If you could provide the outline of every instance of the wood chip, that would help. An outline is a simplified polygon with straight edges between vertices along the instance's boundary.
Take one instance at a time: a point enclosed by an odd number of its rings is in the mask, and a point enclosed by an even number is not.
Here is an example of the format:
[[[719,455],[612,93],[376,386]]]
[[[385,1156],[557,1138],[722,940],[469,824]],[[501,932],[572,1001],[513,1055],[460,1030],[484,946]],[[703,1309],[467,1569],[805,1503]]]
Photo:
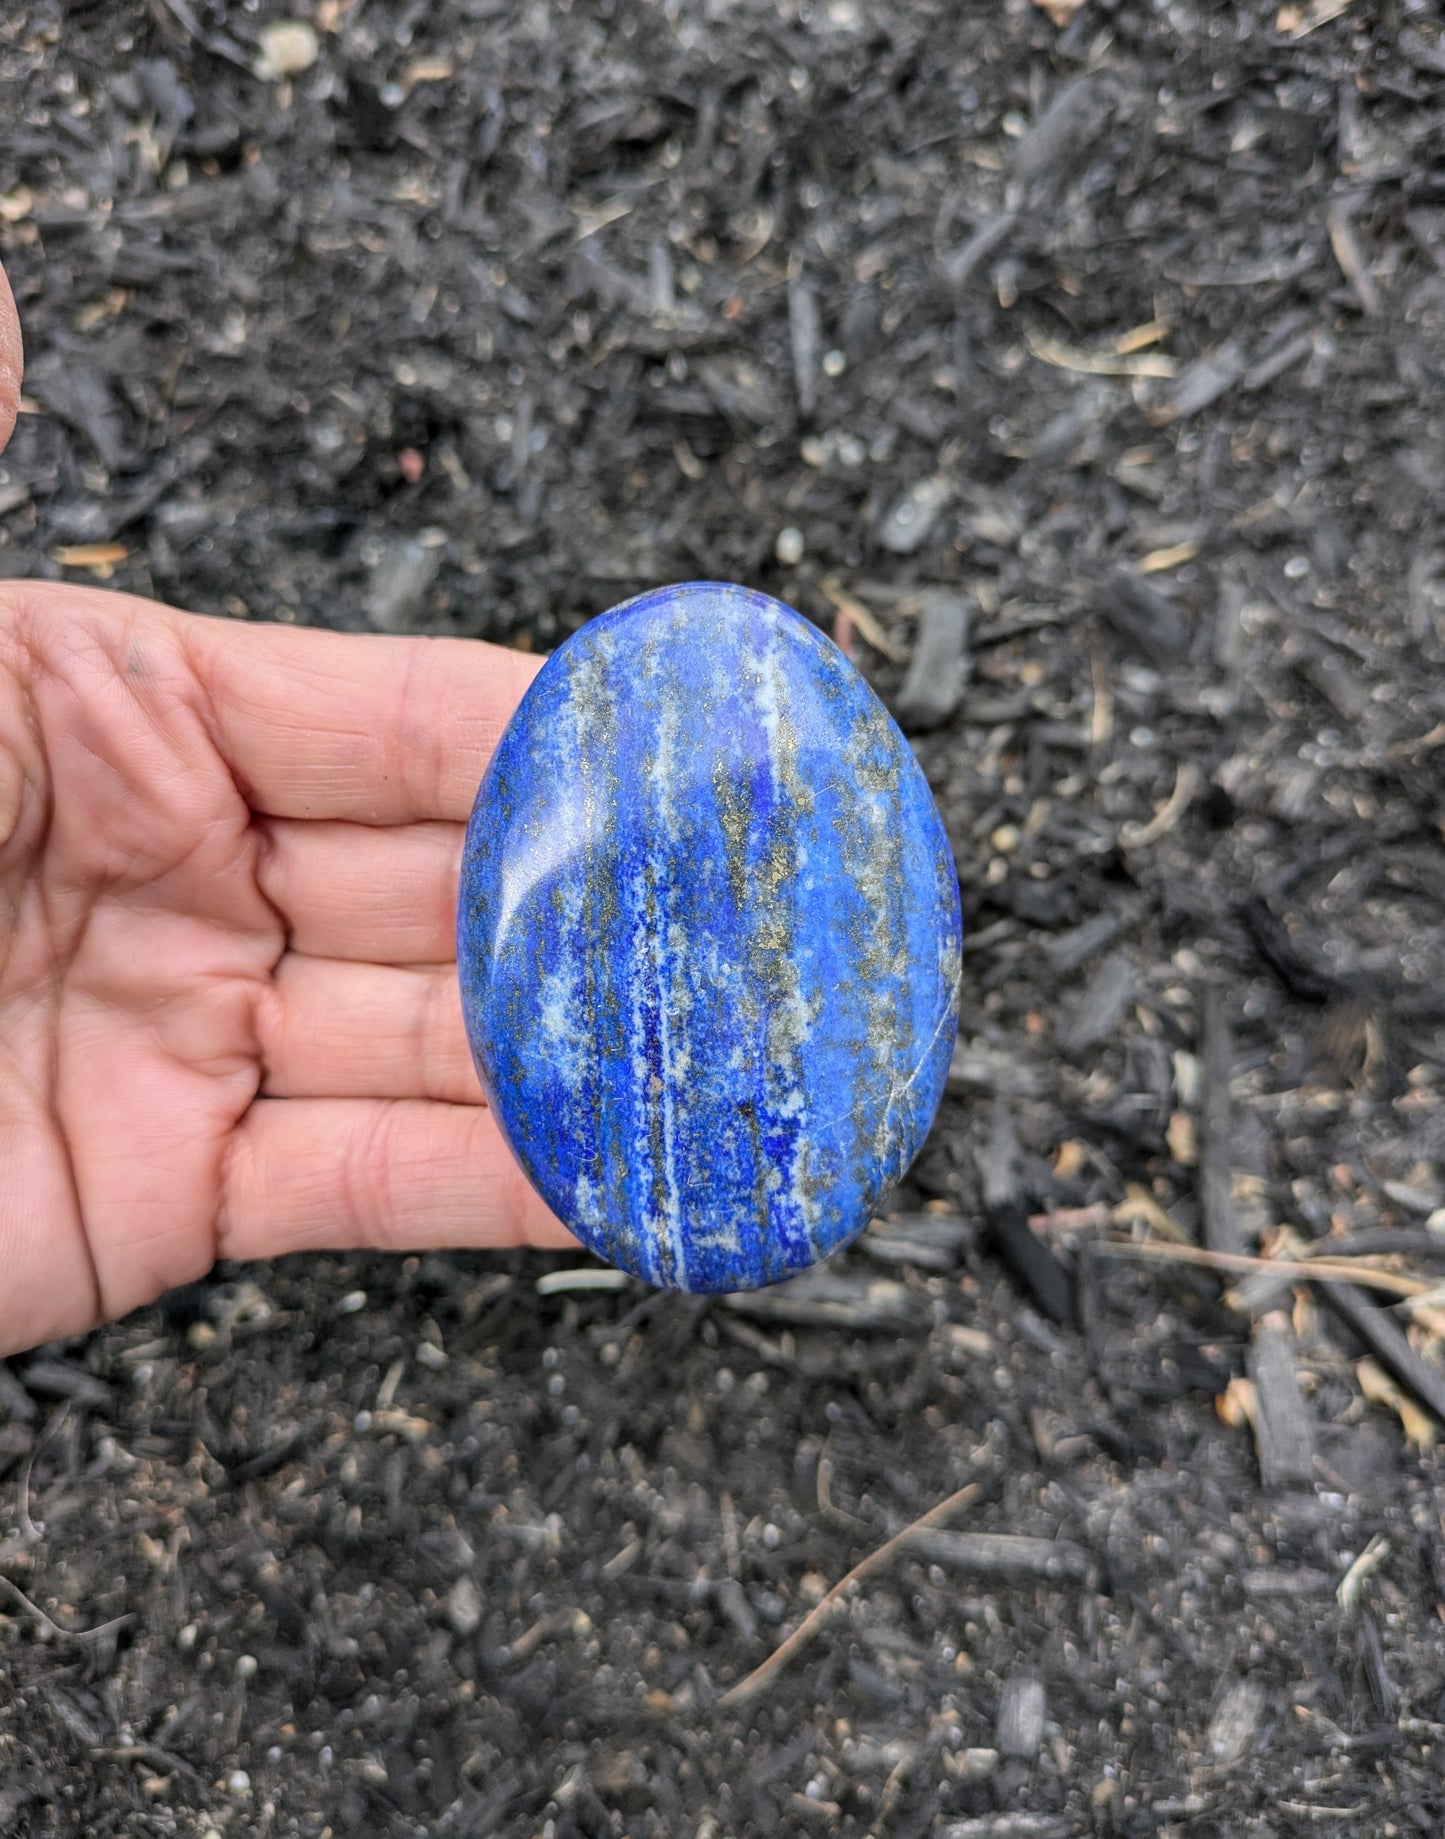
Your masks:
[[[977,1234],[973,1223],[957,1216],[920,1213],[889,1221],[874,1221],[856,1242],[858,1249],[881,1263],[945,1272],[956,1269],[965,1251],[975,1243]]]
[[[969,604],[964,596],[951,590],[931,590],[923,596],[912,660],[895,702],[899,717],[905,728],[930,729],[941,725],[954,713],[961,699],[968,675]]]
[[[509,1664],[516,1665],[527,1659],[544,1643],[565,1635],[583,1635],[589,1631],[592,1623],[580,1608],[562,1607],[545,1615],[529,1626],[517,1640],[502,1650],[499,1657]]]
[[[441,58],[418,59],[407,66],[403,75],[403,87],[409,92],[420,84],[449,80],[455,73],[455,66],[450,60]]]
[[[1195,1121],[1189,1112],[1177,1108],[1170,1116],[1165,1132],[1166,1144],[1172,1157],[1183,1167],[1194,1167],[1198,1162],[1198,1145]]]
[[[319,50],[317,34],[314,28],[306,21],[282,20],[264,26],[259,35],[259,55],[254,66],[256,77],[270,81],[283,81],[303,73],[315,63]]]
[[[1218,1767],[1229,1768],[1240,1762],[1255,1745],[1268,1700],[1266,1689],[1259,1681],[1247,1677],[1229,1680],[1216,1695],[1215,1704],[1205,1736],[1205,1750],[1211,1761]]]
[[[911,1538],[912,1547],[933,1562],[949,1569],[972,1575],[996,1577],[1037,1578],[1054,1581],[1084,1581],[1090,1574],[1092,1561],[1085,1547],[1063,1540],[1015,1534],[974,1534],[927,1528],[916,1531]]]
[[[939,473],[918,481],[893,504],[879,527],[878,540],[884,548],[897,555],[912,555],[921,547],[932,531],[940,515],[953,496],[953,484]]]
[[[629,1288],[635,1281],[628,1273],[614,1268],[589,1266],[562,1269],[547,1273],[538,1278],[535,1285],[537,1295],[542,1297],[575,1292],[617,1292]]]
[[[1043,333],[1025,331],[1024,340],[1031,354],[1037,359],[1056,368],[1087,375],[1138,378],[1172,379],[1179,373],[1176,361],[1162,353],[1120,353],[1116,351],[1087,351],[1074,347]]]
[[[820,319],[815,292],[800,272],[789,281],[788,295],[790,342],[799,412],[806,419],[813,415],[817,401],[816,378],[820,339]]]
[[[1153,418],[1160,425],[1190,417],[1216,402],[1239,381],[1248,367],[1245,352],[1237,340],[1227,339],[1217,349],[1195,361],[1178,375],[1175,386]]]
[[[1112,739],[1114,706],[1107,662],[1100,652],[1091,651],[1091,682],[1092,696],[1090,709],[1089,744],[1096,749],[1106,747]]]
[[[1031,187],[1067,172],[1110,104],[1111,90],[1098,74],[1086,73],[1069,80],[1056,91],[1040,115],[1015,144],[1009,162],[1015,177]]]
[[[892,662],[903,665],[909,662],[909,651],[887,632],[878,620],[856,596],[848,592],[836,578],[831,577],[819,582],[819,589],[836,610],[846,614],[853,627],[869,646]]]
[[[1304,1486],[1314,1482],[1315,1428],[1300,1386],[1293,1333],[1287,1315],[1277,1311],[1261,1318],[1255,1325],[1247,1359],[1248,1372],[1253,1383],[1256,1407],[1252,1422],[1262,1481],[1266,1487]]]
[[[816,1267],[802,1275],[766,1289],[729,1294],[720,1299],[724,1308],[735,1314],[765,1322],[830,1326],[883,1331],[897,1330],[917,1322],[921,1307],[920,1298],[903,1283],[843,1270]]]
[[[1342,271],[1354,291],[1363,312],[1369,317],[1378,317],[1383,309],[1381,297],[1345,206],[1337,201],[1327,212],[1327,226],[1331,248]]]
[[[1158,343],[1171,329],[1170,322],[1156,318],[1128,330],[1113,342],[1112,350],[1117,357],[1131,355]]]
[[[60,547],[51,552],[53,559],[59,566],[92,569],[109,568],[128,559],[130,552],[127,546],[118,542],[101,542]]]
[[[1069,1839],[1069,1835],[1078,1830],[1072,1821],[1046,1814],[1015,1811],[1005,1811],[953,1821],[934,1829],[937,1839]]]
[[[417,1443],[424,1442],[433,1432],[434,1426],[427,1418],[413,1415],[399,1408],[391,1408],[374,1411],[371,1416],[371,1429],[381,1433],[399,1433],[407,1442]]]
[[[1233,1065],[1233,1042],[1222,1000],[1213,990],[1205,998],[1203,1056],[1204,1090],[1198,1189],[1205,1244],[1214,1252],[1236,1254],[1244,1251],[1244,1240],[1237,1223],[1234,1206],[1232,1174],[1233,1139],[1230,1082]]]
[[[955,287],[962,287],[988,258],[1003,246],[1017,222],[1017,212],[1006,211],[984,221],[967,241],[944,265],[945,278]]]
[[[1295,40],[1301,39],[1326,24],[1342,16],[1353,5],[1353,0],[1314,0],[1308,5],[1294,4],[1281,5],[1276,15],[1275,28],[1281,34]]]
[[[1364,1582],[1390,1557],[1392,1548],[1389,1541],[1383,1534],[1376,1534],[1349,1566],[1341,1580],[1336,1593],[1340,1608],[1348,1615],[1353,1613],[1357,1607]]]
[[[1078,1316],[1073,1280],[1050,1246],[1031,1229],[1018,1177],[1018,1143],[1012,1116],[1006,1104],[996,1099],[991,1108],[987,1143],[976,1153],[983,1184],[985,1216],[989,1239],[1006,1270],[1034,1299],[1049,1318],[1062,1325],[1073,1326]]]
[[[1064,30],[1086,3],[1086,0],[1034,0],[1035,6],[1044,13],[1058,29]]]
[[[1362,1394],[1370,1403],[1382,1405],[1396,1413],[1408,1442],[1424,1453],[1432,1448],[1438,1437],[1438,1428],[1433,1418],[1405,1394],[1375,1358],[1367,1356],[1356,1363],[1355,1372]]]
[[[995,1744],[1001,1755],[1032,1763],[1042,1743],[1046,1718],[1046,1696],[1043,1682],[1029,1673],[1015,1673],[1006,1680],[1000,1696],[995,1728]]]
[[[1252,1382],[1240,1374],[1230,1378],[1225,1390],[1215,1398],[1215,1411],[1220,1420],[1232,1429],[1241,1430],[1251,1426],[1257,1413],[1257,1403]]]
[[[1111,1214],[1112,1224],[1121,1227],[1145,1224],[1168,1242],[1184,1245],[1191,1243],[1186,1232],[1148,1191],[1137,1183],[1129,1183],[1126,1187],[1124,1200],[1115,1206]]]
[[[1394,1318],[1366,1298],[1349,1278],[1348,1260],[1337,1261],[1347,1265],[1346,1271],[1331,1270],[1321,1292],[1332,1309],[1366,1342],[1382,1366],[1441,1422],[1445,1425],[1445,1375],[1415,1351]],[[1427,1294],[1434,1285],[1391,1272],[1397,1294]],[[1387,1290],[1393,1287],[1372,1273],[1371,1278],[1356,1275],[1356,1282]],[[1320,1259],[1307,1268],[1328,1263]]]
[[[1111,627],[1130,642],[1148,663],[1161,670],[1182,657],[1188,646],[1189,631],[1175,601],[1169,595],[1131,571],[1117,571],[1100,589],[1098,607]]]
[[[1179,766],[1174,787],[1168,800],[1158,808],[1153,818],[1146,823],[1122,825],[1119,832],[1119,844],[1128,850],[1150,846],[1172,830],[1192,802],[1202,784],[1202,776],[1193,762],[1185,760]]]
[[[1145,574],[1165,572],[1180,566],[1195,558],[1200,553],[1200,543],[1196,540],[1187,540],[1173,545],[1153,550],[1142,557],[1138,565],[1139,572]]]
[[[1122,951],[1113,951],[1102,960],[1073,1004],[1057,1035],[1060,1050],[1069,1055],[1081,1054],[1111,1036],[1125,1012],[1137,986],[1137,975],[1131,961]]]

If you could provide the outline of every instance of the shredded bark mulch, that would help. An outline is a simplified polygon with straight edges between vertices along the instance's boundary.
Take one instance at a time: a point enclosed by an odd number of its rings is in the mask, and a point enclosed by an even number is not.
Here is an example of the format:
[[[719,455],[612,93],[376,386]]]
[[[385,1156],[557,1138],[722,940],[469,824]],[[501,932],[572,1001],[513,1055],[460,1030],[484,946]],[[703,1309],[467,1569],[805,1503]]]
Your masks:
[[[725,1303],[574,1284],[575,1259],[371,1256],[232,1270],[100,1335],[0,1364],[0,1833],[35,1835],[912,1836],[1021,1839],[1437,1834],[1445,1817],[1445,1361],[1445,866],[1441,830],[1445,713],[1445,36],[1427,6],[886,0],[317,1],[288,40],[276,5],[48,3],[0,22],[0,241],[28,333],[27,411],[0,469],[0,570],[129,588],[219,616],[477,636],[541,649],[626,595],[668,579],[736,578],[781,595],[847,646],[912,733],[954,841],[968,921],[964,1020],[944,1111],[890,1217],[812,1283]]]

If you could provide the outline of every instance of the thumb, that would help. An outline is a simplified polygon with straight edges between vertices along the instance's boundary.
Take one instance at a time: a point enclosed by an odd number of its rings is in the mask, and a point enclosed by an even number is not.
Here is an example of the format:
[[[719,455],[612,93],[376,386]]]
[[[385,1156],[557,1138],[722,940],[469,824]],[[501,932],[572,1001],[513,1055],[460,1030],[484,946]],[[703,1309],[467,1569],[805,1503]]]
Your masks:
[[[0,451],[4,448],[12,431],[18,407],[23,367],[22,343],[18,318],[10,288],[2,269],[0,269]]]

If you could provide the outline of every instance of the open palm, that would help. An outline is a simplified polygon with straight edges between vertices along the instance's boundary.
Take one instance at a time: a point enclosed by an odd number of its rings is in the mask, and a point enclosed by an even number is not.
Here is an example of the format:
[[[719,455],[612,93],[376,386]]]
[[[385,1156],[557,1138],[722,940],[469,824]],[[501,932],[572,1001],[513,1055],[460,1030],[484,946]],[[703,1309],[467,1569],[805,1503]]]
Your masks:
[[[258,1258],[306,1248],[570,1243],[517,1169],[486,1107],[468,1055],[455,987],[454,902],[464,823],[487,755],[536,666],[522,656],[468,641],[366,638],[197,618],[120,595],[44,584],[0,584],[0,1354],[94,1326],[205,1272],[217,1257]]]

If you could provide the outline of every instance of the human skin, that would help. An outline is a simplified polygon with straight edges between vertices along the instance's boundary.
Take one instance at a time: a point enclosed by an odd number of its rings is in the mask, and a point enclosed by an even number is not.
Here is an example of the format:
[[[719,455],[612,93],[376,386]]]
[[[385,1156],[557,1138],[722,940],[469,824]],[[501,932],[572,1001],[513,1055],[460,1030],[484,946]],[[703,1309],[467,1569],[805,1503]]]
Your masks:
[[[17,313],[7,278],[0,269],[0,450],[7,444],[13,428],[18,407],[23,366],[22,342]]]
[[[87,1330],[202,1276],[217,1258],[256,1259],[305,1250],[573,1244],[521,1175],[486,1105],[468,1053],[456,989],[454,906],[464,826],[487,757],[538,664],[520,654],[465,640],[367,637],[198,617],[121,594],[57,583],[0,583],[0,1355]],[[14,311],[0,313],[0,427],[11,425],[20,378]]]

